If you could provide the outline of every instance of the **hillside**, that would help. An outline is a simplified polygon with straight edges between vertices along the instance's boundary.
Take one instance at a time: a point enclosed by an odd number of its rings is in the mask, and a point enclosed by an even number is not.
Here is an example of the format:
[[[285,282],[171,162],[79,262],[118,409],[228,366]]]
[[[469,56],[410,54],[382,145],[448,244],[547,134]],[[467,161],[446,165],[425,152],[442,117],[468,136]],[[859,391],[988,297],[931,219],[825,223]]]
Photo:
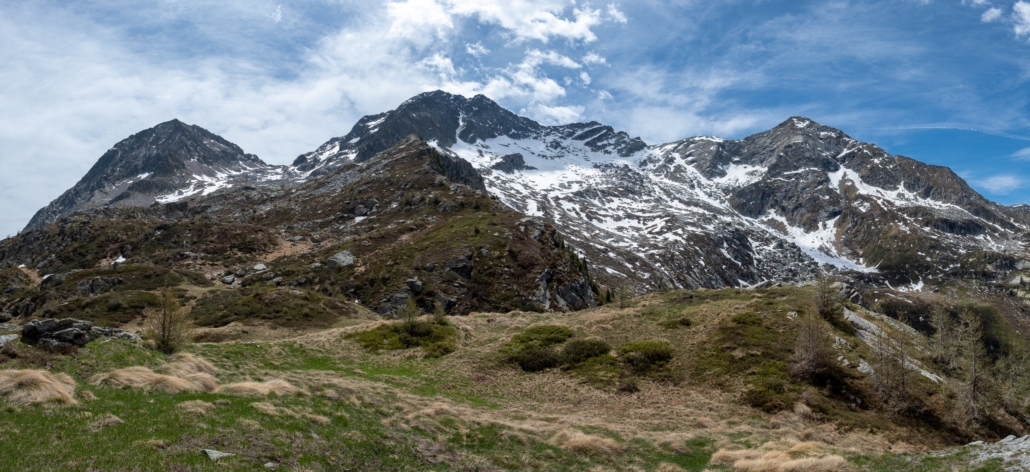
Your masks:
[[[367,349],[362,333],[382,332],[382,321],[352,321],[349,327],[307,330],[277,340],[229,327],[205,329],[202,335],[230,342],[196,344],[187,349],[191,356],[168,357],[121,340],[91,343],[71,355],[51,354],[15,340],[0,351],[2,369],[50,368],[52,374],[69,373],[76,388],[72,397],[49,407],[10,405],[0,427],[19,440],[2,442],[5,458],[15,454],[38,471],[85,467],[109,470],[250,470],[266,465],[290,470],[746,470],[747,459],[790,470],[862,470],[1002,470],[998,458],[972,465],[977,456],[961,448],[928,455],[930,451],[979,439],[995,440],[1007,434],[1026,435],[1026,426],[1001,410],[990,413],[991,422],[970,422],[950,392],[961,386],[961,376],[945,377],[927,356],[928,339],[878,314],[860,309],[852,332],[835,330],[834,352],[846,362],[835,375],[803,382],[789,373],[796,332],[803,326],[797,310],[810,304],[814,289],[790,287],[765,290],[675,291],[629,300],[623,304],[566,314],[521,312],[480,313],[428,322],[454,327],[455,351],[438,358],[427,349]],[[879,376],[862,366],[883,366],[863,329],[883,330],[893,339],[904,339],[915,367],[907,389],[914,409],[895,413],[875,391]],[[142,366],[173,377],[195,371],[210,372],[214,380],[176,392],[170,379],[121,388],[111,382],[119,368]],[[553,367],[538,369],[514,354],[548,338],[562,355]],[[649,345],[668,346],[668,357],[639,356]],[[201,449],[235,454],[213,462]],[[608,346],[608,353],[583,348],[599,342]]]

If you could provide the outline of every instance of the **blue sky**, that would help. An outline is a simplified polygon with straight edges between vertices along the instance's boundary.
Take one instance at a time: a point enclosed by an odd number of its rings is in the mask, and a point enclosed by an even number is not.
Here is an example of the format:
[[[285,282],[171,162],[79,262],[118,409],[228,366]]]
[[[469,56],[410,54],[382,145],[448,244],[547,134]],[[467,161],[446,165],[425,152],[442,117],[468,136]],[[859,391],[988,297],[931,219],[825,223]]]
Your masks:
[[[952,168],[986,196],[1005,205],[1030,201],[1030,2],[1007,0],[761,1],[642,0],[616,3],[561,0],[232,0],[210,1],[182,0],[43,0],[0,3],[0,209],[0,236],[17,232],[34,212],[74,184],[109,147],[133,133],[173,118],[206,127],[271,163],[284,163],[347,131],[360,116],[390,110],[414,94],[437,88],[464,94],[484,93],[514,111],[548,124],[598,120],[657,144],[698,134],[737,138],[775,126],[790,116],[803,115],[899,154]]]

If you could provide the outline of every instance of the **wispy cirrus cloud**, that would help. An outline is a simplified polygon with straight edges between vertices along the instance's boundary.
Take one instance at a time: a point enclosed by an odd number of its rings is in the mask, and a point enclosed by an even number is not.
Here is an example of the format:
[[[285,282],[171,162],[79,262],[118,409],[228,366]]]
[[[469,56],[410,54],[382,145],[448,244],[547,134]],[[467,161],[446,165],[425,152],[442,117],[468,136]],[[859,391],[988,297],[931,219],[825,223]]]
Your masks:
[[[1023,181],[1020,177],[1012,175],[997,175],[974,181],[975,184],[992,194],[999,195],[1005,195],[1023,186]]]

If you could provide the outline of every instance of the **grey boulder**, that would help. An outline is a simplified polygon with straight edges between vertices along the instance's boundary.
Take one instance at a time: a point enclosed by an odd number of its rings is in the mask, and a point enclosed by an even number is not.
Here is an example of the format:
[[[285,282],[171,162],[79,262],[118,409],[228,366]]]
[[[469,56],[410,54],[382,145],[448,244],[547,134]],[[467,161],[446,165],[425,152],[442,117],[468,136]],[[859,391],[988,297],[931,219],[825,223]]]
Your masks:
[[[354,256],[348,251],[340,251],[327,260],[326,265],[331,269],[337,269],[352,266],[355,262]]]

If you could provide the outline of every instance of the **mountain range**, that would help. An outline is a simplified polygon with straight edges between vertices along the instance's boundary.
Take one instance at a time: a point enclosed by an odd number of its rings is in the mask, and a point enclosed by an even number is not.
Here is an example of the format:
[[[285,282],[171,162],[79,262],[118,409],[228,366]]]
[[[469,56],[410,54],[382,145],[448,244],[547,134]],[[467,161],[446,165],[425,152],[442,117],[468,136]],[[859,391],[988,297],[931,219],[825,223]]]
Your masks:
[[[283,203],[275,201],[317,185],[341,185],[385,172],[381,161],[398,147],[424,146],[433,150],[446,180],[495,199],[501,206],[556,229],[577,256],[589,262],[593,276],[607,286],[629,286],[639,292],[668,288],[717,288],[809,280],[822,269],[839,272],[854,280],[916,290],[953,277],[999,277],[1026,261],[1030,216],[1025,206],[1006,207],[985,199],[949,169],[890,154],[873,144],[859,142],[843,132],[802,117],[791,117],[773,129],[738,140],[699,136],[653,146],[598,122],[545,126],[507,110],[483,95],[468,98],[438,91],[417,95],[390,111],[361,118],[348,133],[296,158],[291,166],[272,166],[204,129],[173,120],[127,138],[106,152],[82,180],[32,217],[25,231],[39,230],[72,215],[107,210],[143,208],[153,211],[178,203],[235,219],[252,223]],[[359,220],[388,204],[380,198],[356,196],[337,206],[315,193],[305,210],[292,209],[294,218],[256,223],[323,231]],[[412,192],[396,189],[389,205],[409,208]],[[265,207],[239,207],[240,195],[251,195],[250,200],[266,199]],[[13,260],[9,250],[2,262],[36,262],[40,255],[17,254],[33,261]]]

